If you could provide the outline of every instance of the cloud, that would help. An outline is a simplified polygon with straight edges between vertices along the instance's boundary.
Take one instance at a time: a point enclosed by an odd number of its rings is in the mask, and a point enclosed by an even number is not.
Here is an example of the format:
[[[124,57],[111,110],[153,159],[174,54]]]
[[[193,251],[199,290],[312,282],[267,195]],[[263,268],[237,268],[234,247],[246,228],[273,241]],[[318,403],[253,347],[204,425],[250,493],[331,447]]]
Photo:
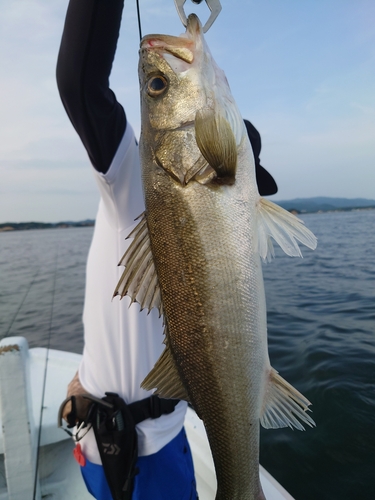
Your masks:
[[[57,222],[61,220],[82,220],[88,218],[95,218],[99,199],[98,190],[93,176],[87,163],[74,165],[70,162],[62,161],[50,162],[46,160],[28,160],[24,161],[17,161],[12,164],[0,162],[0,176],[2,180],[0,190],[0,222],[18,222],[28,220],[33,220],[45,222]]]
[[[223,4],[223,11],[206,37],[214,57],[226,73],[236,100],[244,116],[250,119],[261,133],[263,146],[261,154],[261,163],[273,173],[280,187],[279,198],[320,195],[373,197],[375,152],[374,147],[375,81],[374,66],[375,26],[373,22],[374,4],[363,0],[343,5],[337,0],[331,0],[323,5],[315,2],[291,5],[274,0],[267,3],[233,0],[229,8]],[[94,180],[91,175],[88,157],[61,104],[55,81],[55,68],[68,0],[20,0],[14,2],[0,0],[0,67],[7,70],[0,71],[0,173],[1,177],[0,217],[4,222],[12,213],[17,220],[46,220],[81,219],[95,216],[98,196]],[[135,2],[125,2],[121,33],[110,83],[138,136],[140,129],[138,70],[139,35]],[[158,32],[178,35],[184,30],[172,1],[166,5],[164,0],[141,0],[142,33]],[[208,6],[186,2],[185,9],[200,11],[203,22]]]
[[[83,196],[80,192],[60,191],[52,191],[43,195],[33,192],[18,192],[16,203],[13,193],[1,194],[0,199],[0,223],[5,222],[23,222],[27,221],[46,222],[57,222],[69,220],[75,221],[89,219],[95,219],[98,205],[98,197],[97,193]]]

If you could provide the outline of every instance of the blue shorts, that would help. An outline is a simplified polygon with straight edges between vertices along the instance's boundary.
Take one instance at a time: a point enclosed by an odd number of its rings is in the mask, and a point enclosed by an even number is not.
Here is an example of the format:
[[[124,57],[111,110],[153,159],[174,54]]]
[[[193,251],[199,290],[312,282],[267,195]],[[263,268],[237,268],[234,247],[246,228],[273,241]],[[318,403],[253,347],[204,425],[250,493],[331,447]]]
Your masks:
[[[139,471],[135,478],[132,500],[197,500],[196,486],[191,451],[183,428],[180,433],[169,443],[158,452],[147,456],[138,457],[137,464]],[[86,459],[86,465],[80,469],[88,491],[98,500],[113,500],[101,465],[93,464]]]

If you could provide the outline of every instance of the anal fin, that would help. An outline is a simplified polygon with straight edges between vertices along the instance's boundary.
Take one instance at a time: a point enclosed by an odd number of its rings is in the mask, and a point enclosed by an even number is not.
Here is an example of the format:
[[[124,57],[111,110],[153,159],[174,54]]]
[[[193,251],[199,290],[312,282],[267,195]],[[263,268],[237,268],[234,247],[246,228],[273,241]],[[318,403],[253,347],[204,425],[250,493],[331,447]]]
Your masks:
[[[280,376],[277,371],[271,368],[265,394],[262,413],[260,419],[261,425],[265,428],[281,428],[286,427],[295,428],[299,430],[305,430],[300,421],[314,428],[315,423],[311,417],[307,414],[308,408],[311,403],[297,390]]]

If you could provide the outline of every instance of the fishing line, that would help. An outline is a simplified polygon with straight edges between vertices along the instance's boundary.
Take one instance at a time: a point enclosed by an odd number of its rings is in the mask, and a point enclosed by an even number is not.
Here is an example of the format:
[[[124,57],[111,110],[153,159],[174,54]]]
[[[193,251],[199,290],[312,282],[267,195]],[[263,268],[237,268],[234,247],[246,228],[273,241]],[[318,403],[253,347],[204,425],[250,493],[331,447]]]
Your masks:
[[[35,500],[37,487],[38,470],[39,466],[40,448],[41,435],[43,415],[44,404],[45,394],[47,375],[47,370],[49,358],[49,354],[51,339],[53,317],[53,313],[55,298],[56,287],[57,273],[57,269],[59,248],[57,244],[56,252],[54,277],[52,295],[51,306],[51,310],[47,344],[45,365],[43,382],[42,395],[42,399],[40,411],[40,416],[38,433],[37,448],[36,468],[35,469],[34,485],[33,500]]]
[[[142,36],[141,23],[140,15],[139,0],[136,0],[137,9],[138,23],[139,33],[140,41],[142,40]]]
[[[9,334],[16,319],[22,307],[31,288],[35,281],[37,276],[39,273],[40,267],[39,267],[36,272],[30,283],[16,312],[10,324],[6,333],[2,338],[6,338]]]

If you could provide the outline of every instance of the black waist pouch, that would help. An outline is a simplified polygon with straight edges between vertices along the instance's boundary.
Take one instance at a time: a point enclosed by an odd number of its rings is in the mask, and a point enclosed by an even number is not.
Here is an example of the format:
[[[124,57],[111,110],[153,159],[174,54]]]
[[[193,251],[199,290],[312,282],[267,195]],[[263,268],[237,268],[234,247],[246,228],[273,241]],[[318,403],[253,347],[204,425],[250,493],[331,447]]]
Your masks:
[[[127,406],[121,398],[116,394],[106,393],[106,397],[102,399],[100,403],[97,402],[96,409],[93,413],[92,419],[92,423],[98,448],[101,458],[106,478],[114,500],[130,500],[131,498],[135,473],[135,466],[138,454],[137,451],[137,434],[135,428],[135,422]]]
[[[127,405],[116,393],[106,393],[106,397],[100,399],[89,396],[84,396],[94,401],[94,407],[90,418],[93,428],[104,471],[112,496],[114,500],[130,500],[132,495],[134,478],[137,473],[136,466],[138,455],[136,424],[148,418],[157,418],[164,414],[172,413],[179,400],[172,400],[162,399],[156,396],[152,396],[143,400]]]

